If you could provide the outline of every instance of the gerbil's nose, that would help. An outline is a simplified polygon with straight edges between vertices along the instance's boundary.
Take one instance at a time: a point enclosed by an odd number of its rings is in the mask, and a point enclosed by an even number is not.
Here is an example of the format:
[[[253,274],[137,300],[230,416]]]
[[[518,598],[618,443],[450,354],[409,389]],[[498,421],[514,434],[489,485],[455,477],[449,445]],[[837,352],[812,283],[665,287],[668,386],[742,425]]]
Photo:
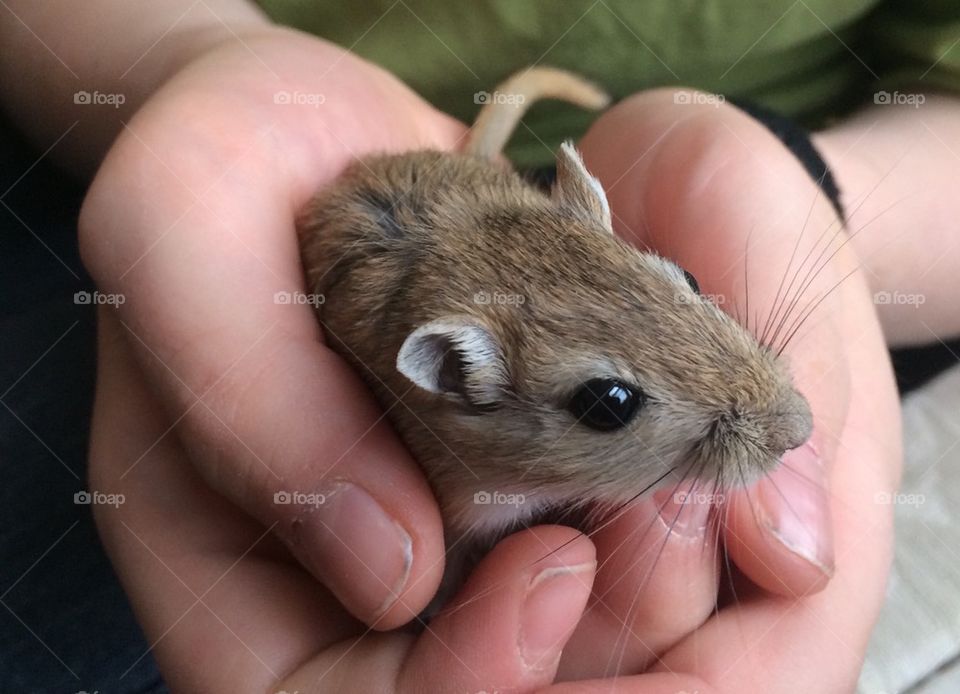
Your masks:
[[[770,427],[768,434],[768,445],[771,451],[781,454],[787,451],[798,447],[805,443],[812,433],[812,414],[805,398],[798,392],[791,387],[780,400],[776,409],[775,420]]]

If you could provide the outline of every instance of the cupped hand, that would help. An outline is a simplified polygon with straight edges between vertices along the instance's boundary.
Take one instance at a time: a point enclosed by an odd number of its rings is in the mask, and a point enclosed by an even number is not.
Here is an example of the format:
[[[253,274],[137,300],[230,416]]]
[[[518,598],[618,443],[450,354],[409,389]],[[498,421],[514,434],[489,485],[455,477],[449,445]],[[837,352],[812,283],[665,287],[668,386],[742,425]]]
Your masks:
[[[356,374],[324,345],[303,283],[295,230],[295,215],[318,189],[337,175],[347,162],[366,153],[428,147],[452,150],[464,132],[463,126],[431,108],[391,76],[336,47],[293,32],[272,28],[214,48],[185,67],[151,98],[124,129],[95,178],[81,213],[80,230],[83,259],[102,292],[122,295],[115,318],[169,420],[163,436],[179,438],[201,479],[270,530],[355,616],[382,629],[397,627],[421,611],[434,593],[444,566],[440,516],[427,484]],[[144,474],[152,441],[116,473],[127,479]],[[327,502],[317,509],[296,500],[323,496]]]
[[[656,90],[626,100],[601,117],[581,143],[587,166],[599,177],[610,198],[615,230],[635,243],[674,259],[698,278],[702,291],[784,355],[815,416],[812,442],[785,455],[781,467],[747,490],[714,490],[702,482],[698,488],[727,498],[684,499],[678,509],[673,494],[663,496],[664,514],[682,527],[655,551],[605,559],[608,547],[649,544],[643,533],[652,526],[632,518],[614,523],[607,537],[594,537],[600,561],[592,602],[568,646],[561,674],[569,678],[649,671],[617,681],[556,685],[555,691],[691,691],[840,692],[852,689],[883,597],[892,544],[892,509],[889,502],[900,470],[899,407],[887,354],[860,263],[846,239],[869,228],[842,229],[831,206],[796,160],[761,124],[716,99],[676,99],[672,90]],[[729,555],[717,603],[717,565],[711,542],[715,530]],[[711,524],[705,507],[719,500],[719,525]]]

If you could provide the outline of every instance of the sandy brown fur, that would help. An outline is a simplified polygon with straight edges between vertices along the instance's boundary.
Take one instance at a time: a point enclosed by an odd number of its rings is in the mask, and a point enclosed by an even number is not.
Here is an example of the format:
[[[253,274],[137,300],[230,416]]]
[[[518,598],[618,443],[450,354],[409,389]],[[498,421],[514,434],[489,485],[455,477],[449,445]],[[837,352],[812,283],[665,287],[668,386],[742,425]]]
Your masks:
[[[783,451],[802,442],[810,432],[810,412],[780,362],[739,324],[689,287],[680,268],[668,260],[630,247],[609,232],[609,216],[572,148],[560,152],[557,186],[551,196],[533,187],[504,166],[481,156],[423,151],[403,155],[369,157],[350,166],[332,187],[320,193],[303,216],[301,240],[309,290],[325,296],[318,312],[329,346],[350,361],[377,395],[397,429],[430,479],[453,536],[477,527],[492,533],[535,515],[543,506],[591,501],[610,505],[627,500],[669,470],[688,471],[702,464],[704,476],[751,479],[772,468]],[[447,317],[481,327],[499,349],[497,363],[450,374],[458,391],[437,394],[418,386],[398,370],[398,354],[408,337],[421,326]],[[648,396],[644,409],[624,430],[601,433],[582,426],[565,408],[571,393],[587,379],[610,375],[639,385]],[[524,493],[524,506],[506,509],[473,504],[475,492]]]

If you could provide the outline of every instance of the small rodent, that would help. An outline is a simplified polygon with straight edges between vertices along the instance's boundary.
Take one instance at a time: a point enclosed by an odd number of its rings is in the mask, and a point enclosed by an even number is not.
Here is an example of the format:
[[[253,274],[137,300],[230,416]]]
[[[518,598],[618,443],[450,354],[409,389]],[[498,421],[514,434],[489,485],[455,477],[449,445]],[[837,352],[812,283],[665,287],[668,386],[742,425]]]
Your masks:
[[[728,484],[747,482],[774,468],[783,453],[807,440],[812,426],[809,405],[793,386],[784,364],[748,331],[698,292],[695,279],[671,260],[635,248],[614,236],[605,192],[569,143],[557,154],[557,176],[550,195],[533,186],[496,158],[526,108],[540,97],[561,98],[592,109],[605,106],[608,97],[592,85],[569,73],[541,66],[518,74],[496,89],[519,98],[493,102],[482,108],[463,153],[428,151],[362,158],[310,202],[299,226],[308,289],[325,297],[317,310],[329,347],[341,354],[364,377],[430,481],[443,512],[449,552],[445,584],[456,583],[467,559],[511,530],[573,511],[616,508],[671,474],[675,480],[693,470]]]

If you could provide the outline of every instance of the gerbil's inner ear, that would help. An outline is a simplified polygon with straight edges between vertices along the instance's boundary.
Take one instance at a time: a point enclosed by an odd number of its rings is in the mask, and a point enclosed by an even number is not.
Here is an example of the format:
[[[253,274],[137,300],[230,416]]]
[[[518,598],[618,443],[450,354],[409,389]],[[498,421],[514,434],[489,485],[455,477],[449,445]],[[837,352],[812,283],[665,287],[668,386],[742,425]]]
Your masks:
[[[563,142],[557,156],[557,175],[552,194],[553,199],[562,207],[585,220],[599,225],[605,230],[612,233],[611,215],[606,195],[599,181],[587,171],[580,154],[570,142]]]
[[[450,316],[431,321],[414,330],[405,340],[398,353],[397,364],[398,371],[418,386],[430,392],[459,396],[475,407],[490,407],[500,401],[500,393],[508,383],[502,351],[496,338],[479,320],[468,317]]]

